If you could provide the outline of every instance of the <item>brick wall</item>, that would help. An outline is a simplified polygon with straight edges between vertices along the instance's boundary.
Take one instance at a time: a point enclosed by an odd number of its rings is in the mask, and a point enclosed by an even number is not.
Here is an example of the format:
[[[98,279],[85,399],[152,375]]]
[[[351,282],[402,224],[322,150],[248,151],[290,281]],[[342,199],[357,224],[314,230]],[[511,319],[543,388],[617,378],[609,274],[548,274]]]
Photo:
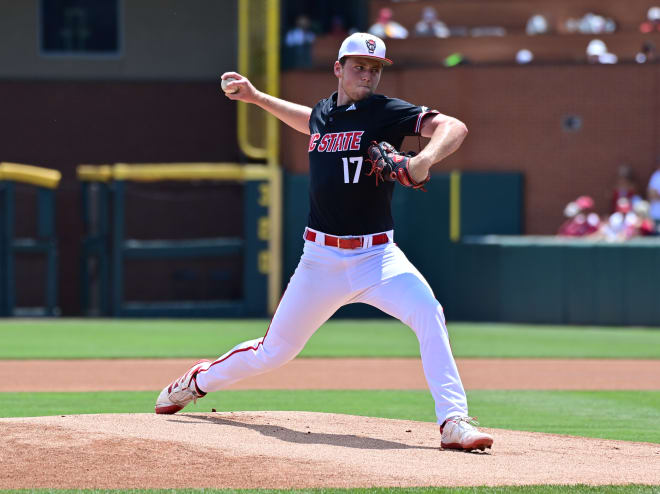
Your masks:
[[[59,247],[59,277],[60,305],[64,315],[79,314],[79,262],[82,219],[80,200],[80,186],[75,174],[77,164],[184,162],[236,162],[240,158],[236,141],[236,105],[220,94],[217,83],[99,82],[45,82],[0,81],[0,106],[4,115],[0,127],[0,160],[31,164],[61,170],[63,179],[56,193],[57,214],[56,218]],[[241,187],[227,183],[200,191],[183,190],[181,186],[134,185],[128,192],[127,233],[138,238],[169,238],[188,235],[213,236],[241,234],[243,228],[241,214],[226,215],[227,204],[241,204]],[[17,261],[18,306],[39,305],[43,300],[43,283],[34,260],[22,258]],[[21,236],[34,235],[34,193],[22,186],[17,198],[16,235]],[[164,268],[155,261],[150,267],[156,274]],[[130,271],[127,275],[127,285],[133,284]]]
[[[582,193],[593,196],[599,212],[606,214],[619,163],[627,162],[631,164],[640,187],[644,190],[654,166],[654,157],[660,153],[660,65],[621,64],[613,66],[570,65],[560,66],[508,66],[407,69],[388,69],[384,74],[378,92],[432,107],[465,121],[471,131],[462,148],[436,168],[481,171],[521,171],[525,177],[525,232],[529,234],[553,234],[561,222],[564,205]],[[283,74],[282,97],[311,106],[336,89],[337,83],[329,68],[321,71],[294,71]],[[282,128],[282,162],[287,169],[299,172],[307,171],[307,136]],[[568,132],[562,129],[562,119],[568,115],[580,116],[583,128],[576,132]],[[417,149],[417,138],[408,138],[404,144],[409,149]]]

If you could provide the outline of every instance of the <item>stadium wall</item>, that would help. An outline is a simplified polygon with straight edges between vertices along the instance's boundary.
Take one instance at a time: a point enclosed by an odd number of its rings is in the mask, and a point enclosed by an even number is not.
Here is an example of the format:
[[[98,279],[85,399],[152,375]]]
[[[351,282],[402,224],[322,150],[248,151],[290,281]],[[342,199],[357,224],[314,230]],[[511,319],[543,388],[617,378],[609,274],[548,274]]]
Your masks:
[[[3,160],[37,165],[60,170],[63,177],[56,194],[57,212],[56,220],[60,254],[59,273],[60,306],[64,315],[79,314],[79,260],[82,223],[80,184],[76,178],[75,169],[78,164],[161,162],[237,162],[240,158],[236,143],[235,104],[220,95],[216,82],[55,82],[51,81],[33,82],[0,81],[0,105],[3,109],[4,123],[0,125],[0,145]],[[127,232],[138,238],[175,238],[188,235],[233,235],[242,231],[241,215],[226,214],[227,204],[241,204],[240,187],[224,184],[214,192],[203,192],[210,202],[203,204],[183,201],[191,194],[169,185],[156,190],[145,187],[128,196]],[[42,295],[40,267],[26,256],[21,256],[16,272],[19,306],[40,305]],[[34,206],[30,191],[22,188],[17,192],[16,236],[31,236],[34,232]],[[158,281],[164,263],[154,262],[150,268],[144,265],[135,271],[135,283],[150,276]],[[163,284],[154,280],[154,298],[163,291]],[[127,294],[131,296],[134,283],[129,272]],[[142,298],[151,298],[148,293]]]
[[[237,26],[237,4],[235,0],[197,0],[193,3],[182,0],[169,0],[166,6],[157,0],[119,0],[119,51],[118,55],[102,56],[87,55],[77,56],[55,56],[42,53],[39,44],[40,1],[36,0],[26,1],[0,0],[0,30],[4,39],[0,46],[0,78],[18,79],[77,80],[216,80],[224,67],[228,69],[236,66]]]
[[[237,67],[237,1],[229,0],[169,1],[166,7],[156,0],[119,0],[119,53],[110,55],[51,55],[40,50],[41,1],[0,0],[0,31],[4,40],[0,47],[0,105],[4,114],[0,128],[0,160],[40,165],[61,170],[64,179],[56,192],[59,245],[59,304],[64,315],[79,315],[79,257],[82,232],[80,186],[75,176],[76,165],[121,162],[234,162],[239,160],[235,128],[236,106],[221,96],[216,82],[220,73]],[[218,227],[217,219],[228,202],[241,204],[240,188],[224,185],[212,193],[203,193],[211,201],[202,208],[192,200],[189,211],[182,205],[188,193],[172,187],[153,190],[136,188],[128,195],[127,232],[141,238],[174,237],[199,234],[234,235],[242,229],[241,220],[228,214]],[[43,263],[24,254],[17,258],[17,305],[33,306],[41,304]],[[153,291],[138,296],[149,299],[171,295],[162,280],[167,267],[157,261],[140,264],[127,272],[127,296],[142,291],[140,283],[151,277]],[[17,236],[30,236],[36,229],[33,190],[17,187]]]
[[[470,132],[460,151],[435,171],[455,169],[466,171],[518,171],[525,176],[524,234],[553,234],[561,224],[564,205],[583,193],[593,196],[599,213],[608,212],[618,166],[623,163],[631,163],[639,187],[644,191],[654,167],[654,160],[660,149],[660,64],[642,65],[621,64],[613,66],[570,65],[556,66],[496,66],[443,68],[388,69],[383,76],[379,92],[431,107],[465,121]],[[337,89],[336,81],[329,66],[327,70],[295,71],[284,73],[282,79],[282,97],[311,106]],[[282,161],[291,172],[307,172],[307,137],[286,128],[282,128]],[[581,128],[575,131],[565,130],[561,124],[570,117],[580,118]],[[403,144],[409,149],[418,150],[417,139],[409,139]]]
[[[60,305],[64,315],[79,314],[78,258],[81,233],[79,184],[75,178],[75,167],[82,163],[202,161],[240,161],[235,132],[235,105],[218,94],[217,74],[236,66],[236,1],[201,0],[191,6],[175,0],[165,10],[156,0],[122,1],[122,57],[102,59],[42,56],[38,44],[38,1],[20,2],[0,0],[0,28],[6,41],[0,48],[0,102],[5,117],[0,125],[1,159],[60,169],[64,178],[57,192],[57,225],[60,242]],[[520,172],[525,176],[523,231],[527,233],[553,233],[561,221],[564,204],[578,195],[592,194],[601,213],[606,210],[619,163],[631,163],[643,190],[660,149],[659,101],[660,65],[621,65],[613,66],[478,66],[450,68],[393,68],[386,71],[379,92],[437,108],[466,122],[471,132],[462,150],[437,171],[456,169],[467,171]],[[210,202],[208,207],[192,206],[192,215],[180,201],[165,198],[184,199],[185,193],[173,186],[154,194],[154,190],[135,188],[126,228],[142,238],[169,237],[204,234],[235,235],[242,229],[237,208],[226,214],[227,204],[241,204],[239,187],[224,186],[204,194]],[[300,70],[282,74],[282,97],[311,106],[337,88],[330,66],[323,70]],[[150,267],[141,264],[128,274],[127,294],[138,292],[144,298],[167,297],[164,266],[156,262]],[[282,164],[290,172],[307,173],[307,138],[282,125]],[[17,271],[20,305],[38,305],[41,289],[37,280],[42,267],[28,258]],[[34,206],[27,190],[19,192],[17,235],[30,235]],[[563,118],[580,117],[581,131],[571,132],[562,129]],[[143,280],[154,278],[154,292],[144,293]],[[406,148],[417,149],[417,139],[408,139]],[[484,198],[474,197],[476,210]]]

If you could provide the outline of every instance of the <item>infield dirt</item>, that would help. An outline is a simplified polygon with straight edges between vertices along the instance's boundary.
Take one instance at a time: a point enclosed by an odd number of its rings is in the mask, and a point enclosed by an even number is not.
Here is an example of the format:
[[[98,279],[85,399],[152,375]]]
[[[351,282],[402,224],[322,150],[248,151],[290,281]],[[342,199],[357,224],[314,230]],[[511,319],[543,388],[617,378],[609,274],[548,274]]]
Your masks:
[[[458,359],[457,363],[465,389],[531,389],[622,390],[626,389],[647,390],[659,389],[660,360],[500,359]],[[181,374],[193,363],[193,359],[115,359],[111,360],[50,360],[0,361],[0,392],[17,391],[129,391],[158,390]],[[302,359],[297,359],[274,371],[239,382],[227,389],[427,389],[420,359]]]
[[[0,456],[3,469],[0,488],[168,488],[205,487],[254,488],[405,486],[462,486],[485,485],[566,484],[582,483],[594,485],[635,483],[658,484],[657,471],[650,467],[660,459],[660,445],[488,429],[497,439],[492,453],[466,453],[440,449],[437,425],[430,423],[307,412],[238,412],[163,416],[140,414],[62,416],[0,420],[4,445]]]
[[[159,416],[152,414],[83,415],[0,419],[3,446],[0,450],[0,489],[43,488],[287,488],[394,486],[455,486],[557,484],[660,484],[657,469],[651,468],[660,461],[660,445],[491,429],[484,429],[495,436],[494,448],[486,453],[465,453],[440,449],[440,436],[437,425],[432,423],[305,412],[237,412]],[[659,361],[593,360],[501,360],[463,359],[457,361],[467,389],[658,389]],[[155,390],[189,367],[191,360],[4,361],[0,361],[0,391]],[[426,389],[419,359],[297,359],[277,371],[245,381],[232,389]]]

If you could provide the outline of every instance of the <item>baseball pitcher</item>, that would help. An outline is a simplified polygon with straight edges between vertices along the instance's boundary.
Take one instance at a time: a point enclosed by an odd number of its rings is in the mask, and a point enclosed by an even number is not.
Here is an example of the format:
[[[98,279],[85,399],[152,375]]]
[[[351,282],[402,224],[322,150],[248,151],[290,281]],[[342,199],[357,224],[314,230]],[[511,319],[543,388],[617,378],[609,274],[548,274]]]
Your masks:
[[[337,91],[311,108],[279,99],[259,91],[246,78],[235,72],[222,74],[223,88],[228,98],[258,105],[294,129],[309,136],[310,190],[310,211],[302,256],[264,337],[240,344],[214,361],[201,361],[161,391],[155,406],[156,414],[173,414],[210,392],[220,390],[242,379],[269,371],[290,361],[300,352],[313,333],[343,305],[358,302],[369,304],[400,320],[414,331],[418,339],[425,377],[434,400],[443,448],[470,450],[491,448],[493,437],[477,429],[468,412],[466,397],[451,350],[443,310],[427,282],[394,242],[394,226],[391,211],[391,200],[395,186],[422,188],[428,182],[430,168],[457,150],[467,134],[466,126],[458,120],[425,107],[375,93],[385,67],[390,65],[384,42],[371,34],[355,33],[343,40],[333,70],[339,84]],[[431,139],[416,157],[398,152],[404,138],[415,134]]]

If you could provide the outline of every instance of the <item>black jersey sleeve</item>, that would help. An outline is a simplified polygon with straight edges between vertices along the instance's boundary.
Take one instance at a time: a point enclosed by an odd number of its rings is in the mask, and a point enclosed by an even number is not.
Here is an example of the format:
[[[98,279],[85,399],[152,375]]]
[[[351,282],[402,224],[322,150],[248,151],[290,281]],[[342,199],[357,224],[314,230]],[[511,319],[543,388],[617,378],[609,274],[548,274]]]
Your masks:
[[[385,98],[382,109],[382,117],[381,121],[386,129],[387,134],[394,136],[409,136],[418,135],[421,130],[422,121],[429,115],[440,113],[436,110],[432,110],[424,106],[418,106],[397,98]]]
[[[322,105],[327,101],[323,99],[318,102],[312,109],[308,123],[310,134],[314,134],[319,127],[320,123],[320,117]]]

